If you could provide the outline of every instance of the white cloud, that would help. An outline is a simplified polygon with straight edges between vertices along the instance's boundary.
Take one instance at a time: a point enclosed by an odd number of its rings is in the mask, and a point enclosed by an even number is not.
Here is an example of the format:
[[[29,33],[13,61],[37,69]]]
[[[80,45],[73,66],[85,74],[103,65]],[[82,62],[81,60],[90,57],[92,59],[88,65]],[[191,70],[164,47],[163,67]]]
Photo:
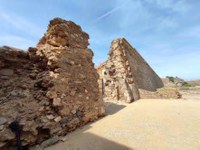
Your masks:
[[[0,18],[1,22],[6,22],[11,25],[18,30],[23,31],[21,32],[27,33],[32,36],[37,37],[39,37],[43,34],[40,34],[44,31],[37,26],[33,24],[35,23],[30,22],[19,16],[13,14],[2,12],[0,12]]]
[[[8,36],[1,36],[0,38],[0,42],[1,46],[6,46],[4,45],[9,46],[10,46],[18,48],[25,50],[29,49],[27,48],[29,47],[33,47],[36,43],[33,42],[33,41],[25,39],[25,38],[20,37],[11,35],[6,35]]]
[[[116,7],[107,12],[100,16],[95,19],[94,22],[100,21],[101,20],[106,17],[110,15],[122,7],[121,5],[120,7]]]
[[[118,14],[119,24],[122,29],[127,30],[131,30],[128,28],[136,26],[142,23],[143,23],[143,28],[148,21],[151,16],[145,9],[142,5],[140,1],[135,1],[129,1],[129,3],[126,3],[126,7],[122,7],[119,12]],[[119,0],[118,5],[120,5],[120,1]]]
[[[158,31],[163,30],[167,28],[177,28],[178,26],[178,21],[172,16],[166,16],[164,12],[163,13],[161,8],[173,8],[172,2],[166,1],[162,3],[161,2],[160,0],[152,0],[143,2],[139,0],[131,0],[133,1],[129,1],[129,3],[126,3],[126,6],[121,8],[117,13],[118,13],[119,24],[120,26],[124,31],[131,30],[132,27],[132,32],[142,31],[140,32],[142,32],[146,30],[153,29],[157,30]],[[156,5],[154,4],[159,3],[159,6],[156,11],[152,9],[151,10],[151,5]],[[120,3],[119,1],[118,6]],[[137,30],[134,29],[138,28],[137,29]],[[131,33],[129,32],[128,32],[129,34]]]
[[[164,9],[168,9],[175,12],[184,14],[185,13],[189,11],[190,7],[190,5],[185,1],[187,0],[147,0],[150,2],[154,4],[157,4],[159,8]]]
[[[195,27],[191,27],[186,29],[180,33],[179,32],[178,37],[183,37],[196,38],[200,38],[200,26],[193,26]]]
[[[161,19],[160,24],[159,22],[157,30],[160,31],[166,29],[170,29],[168,28],[173,29],[174,29],[178,27],[179,26],[177,21],[175,19],[168,17],[164,17],[166,18]]]
[[[100,21],[101,20],[110,15],[114,13],[120,9],[128,4],[130,0],[126,0],[128,1],[122,3],[121,1],[119,5],[117,4],[119,3],[116,3],[114,8],[103,14],[95,19],[94,22]]]

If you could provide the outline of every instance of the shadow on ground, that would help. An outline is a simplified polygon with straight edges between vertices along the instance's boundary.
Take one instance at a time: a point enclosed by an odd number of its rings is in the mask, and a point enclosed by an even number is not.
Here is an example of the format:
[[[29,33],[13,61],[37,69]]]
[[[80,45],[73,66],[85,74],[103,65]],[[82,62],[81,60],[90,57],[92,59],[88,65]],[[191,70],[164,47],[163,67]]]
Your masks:
[[[112,115],[116,113],[126,107],[125,105],[116,104],[112,102],[105,102],[105,111],[106,115]]]
[[[47,148],[44,150],[130,150],[130,148],[126,146],[119,144],[104,138],[98,136],[90,133],[78,133],[81,135],[77,136],[80,138],[76,138],[78,137],[74,135],[74,134],[70,136],[70,140],[69,138],[68,140],[66,136],[65,142],[62,142],[57,145],[54,145]]]
[[[92,122],[80,128],[79,128],[63,137],[60,138],[63,139],[63,143],[61,140],[59,143],[46,148],[44,149],[47,150],[130,150],[130,148],[126,146],[120,144],[109,140],[107,139],[88,132],[92,126]],[[113,102],[104,102],[107,116],[112,115],[113,115],[121,110],[126,107],[126,105],[118,104],[117,104]],[[42,147],[32,147],[32,149],[30,150],[41,150],[40,148]],[[97,120],[96,119],[97,122],[104,118],[104,117]]]

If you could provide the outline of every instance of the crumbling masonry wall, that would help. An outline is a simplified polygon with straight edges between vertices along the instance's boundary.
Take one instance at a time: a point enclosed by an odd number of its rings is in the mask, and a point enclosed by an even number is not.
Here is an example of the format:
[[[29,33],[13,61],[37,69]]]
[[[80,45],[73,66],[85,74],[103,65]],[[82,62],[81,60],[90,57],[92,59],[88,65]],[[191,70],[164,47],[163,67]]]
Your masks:
[[[102,91],[102,93],[106,99],[111,100],[122,100],[127,102],[131,102],[140,98],[141,96],[139,88],[140,89],[152,92],[157,90],[159,88],[163,87],[163,84],[160,78],[140,55],[124,38],[120,38],[113,41],[110,48],[109,57],[106,62],[100,65],[97,69],[100,76],[99,84]]]
[[[35,48],[29,48],[28,52],[22,51],[7,47],[1,47],[0,50],[0,136],[0,149],[6,149],[9,147],[15,146],[15,134],[8,128],[9,124],[15,120],[18,120],[23,127],[21,138],[23,145],[32,145],[41,142],[50,137],[57,135],[64,135],[68,132],[76,128],[96,119],[104,114],[104,110],[102,98],[99,89],[97,81],[99,77],[95,69],[92,61],[93,53],[87,46],[89,45],[88,40],[89,37],[87,33],[83,32],[80,27],[72,22],[63,20],[59,18],[54,18],[49,24],[48,29]]]

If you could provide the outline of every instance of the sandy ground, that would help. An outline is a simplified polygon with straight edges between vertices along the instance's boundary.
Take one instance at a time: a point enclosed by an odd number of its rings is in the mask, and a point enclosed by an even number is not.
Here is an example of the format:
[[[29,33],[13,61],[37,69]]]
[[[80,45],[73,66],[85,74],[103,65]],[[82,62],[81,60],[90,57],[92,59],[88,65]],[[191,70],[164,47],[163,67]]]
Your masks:
[[[184,100],[145,100],[145,99],[137,101],[131,104],[115,103],[111,103],[107,102],[106,105],[107,116],[99,120],[73,132],[64,137],[65,141],[49,147],[45,150],[126,150],[130,149],[137,150],[200,150],[200,101],[194,100],[188,98],[184,98]]]

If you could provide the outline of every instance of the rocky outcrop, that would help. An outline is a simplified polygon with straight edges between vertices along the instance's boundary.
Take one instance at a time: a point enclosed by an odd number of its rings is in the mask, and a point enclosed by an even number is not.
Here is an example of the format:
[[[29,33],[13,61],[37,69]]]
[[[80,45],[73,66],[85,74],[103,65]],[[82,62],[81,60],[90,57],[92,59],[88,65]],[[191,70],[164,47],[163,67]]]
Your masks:
[[[10,130],[9,125],[12,122],[16,120],[23,126],[21,137],[22,145],[32,145],[44,141],[45,139],[59,135],[63,135],[76,128],[96,119],[104,114],[104,110],[102,98],[97,84],[98,76],[92,61],[93,53],[87,46],[89,45],[88,40],[89,37],[87,33],[83,32],[79,26],[72,22],[63,20],[59,18],[54,18],[49,24],[48,29],[35,48],[29,48],[28,52],[22,51],[7,47],[0,48],[0,131],[0,149],[7,148],[10,146],[15,146],[15,134]]]
[[[112,100],[120,100],[128,102],[131,102],[138,99],[143,97],[147,98],[151,98],[153,93],[154,97],[161,98],[157,95],[165,95],[163,94],[154,94],[159,93],[158,88],[162,88],[163,86],[162,80],[159,77],[147,63],[135,49],[123,38],[120,38],[113,41],[110,48],[109,57],[106,62],[100,65],[97,69],[100,76],[99,84],[103,95],[105,99]],[[169,95],[164,97],[171,97]]]

